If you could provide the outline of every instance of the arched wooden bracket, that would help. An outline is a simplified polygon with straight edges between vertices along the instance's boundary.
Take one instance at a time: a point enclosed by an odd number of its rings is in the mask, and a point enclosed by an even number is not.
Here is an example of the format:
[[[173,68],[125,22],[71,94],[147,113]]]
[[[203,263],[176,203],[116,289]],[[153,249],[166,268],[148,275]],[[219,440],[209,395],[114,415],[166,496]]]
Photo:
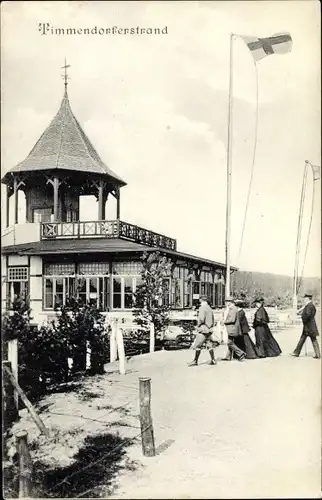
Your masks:
[[[63,180],[55,176],[51,176],[51,177],[45,175],[46,180],[47,178],[46,184],[50,184],[54,187],[56,183],[57,188],[58,187],[64,182]]]

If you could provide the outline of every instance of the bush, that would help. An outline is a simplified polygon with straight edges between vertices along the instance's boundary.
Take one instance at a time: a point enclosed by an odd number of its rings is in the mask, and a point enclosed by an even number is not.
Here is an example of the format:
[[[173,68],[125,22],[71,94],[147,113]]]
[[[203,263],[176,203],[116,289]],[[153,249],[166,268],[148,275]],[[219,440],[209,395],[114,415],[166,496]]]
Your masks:
[[[157,252],[149,254],[145,252],[141,258],[143,266],[141,274],[142,284],[138,286],[135,296],[135,308],[133,313],[135,317],[135,322],[142,326],[148,327],[151,321],[154,325],[155,329],[155,334],[160,334],[169,323],[169,311],[170,307],[168,303],[164,301],[164,297],[169,293],[166,280],[171,276],[171,261]]]
[[[90,374],[100,374],[104,372],[104,363],[108,361],[109,349],[109,332],[104,325],[104,319],[96,307],[71,299],[62,309],[57,319],[47,326],[35,327],[30,324],[30,310],[26,303],[18,299],[13,303],[12,310],[4,316],[2,327],[3,339],[7,341],[18,338],[19,368],[19,382],[21,386],[32,399],[44,394],[49,385],[56,385],[70,381],[79,373],[86,371],[86,351],[88,342],[91,351],[91,361]],[[72,358],[73,364],[71,371],[68,364],[68,358]]]

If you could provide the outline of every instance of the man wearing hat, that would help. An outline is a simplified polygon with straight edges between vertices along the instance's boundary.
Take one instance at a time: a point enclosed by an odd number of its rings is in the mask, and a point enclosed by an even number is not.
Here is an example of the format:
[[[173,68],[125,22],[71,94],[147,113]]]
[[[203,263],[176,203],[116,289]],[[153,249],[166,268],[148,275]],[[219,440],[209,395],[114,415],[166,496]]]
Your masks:
[[[214,347],[220,344],[212,339],[214,323],[215,323],[212,309],[209,304],[207,296],[202,295],[199,300],[200,300],[200,307],[198,313],[198,317],[197,334],[193,346],[194,351],[195,349],[195,357],[192,363],[189,364],[189,366],[198,366],[198,360],[200,356],[201,348],[205,346],[209,349],[209,353],[211,358],[210,365],[216,365],[216,362],[214,354]]]
[[[312,294],[304,294],[304,307],[298,311],[298,314],[301,315],[303,326],[302,334],[296,347],[294,351],[291,355],[296,357],[300,357],[299,356],[307,338],[310,337],[313,345],[315,355],[314,356],[315,359],[320,359],[320,351],[318,342],[317,337],[319,334],[315,319],[316,309],[312,301]]]
[[[230,361],[233,357],[234,353],[240,362],[246,357],[245,352],[240,349],[235,343],[234,340],[239,336],[238,323],[238,310],[236,306],[232,297],[227,297],[225,303],[228,309],[224,324],[226,328],[228,337],[228,355],[222,360],[226,361]]]

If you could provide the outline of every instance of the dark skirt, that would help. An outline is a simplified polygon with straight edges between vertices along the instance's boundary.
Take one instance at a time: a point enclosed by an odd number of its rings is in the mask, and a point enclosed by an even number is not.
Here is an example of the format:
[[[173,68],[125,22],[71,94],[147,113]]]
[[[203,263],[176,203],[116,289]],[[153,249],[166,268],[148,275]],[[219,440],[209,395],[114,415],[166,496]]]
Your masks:
[[[282,351],[281,351],[280,347],[275,339],[272,334],[268,326],[257,326],[255,329],[256,346],[258,354],[260,358],[271,357],[276,357],[280,355]]]
[[[246,355],[246,359],[255,359],[259,358],[258,352],[256,347],[249,335],[250,334],[246,334],[238,336],[234,339],[237,346],[244,351]]]

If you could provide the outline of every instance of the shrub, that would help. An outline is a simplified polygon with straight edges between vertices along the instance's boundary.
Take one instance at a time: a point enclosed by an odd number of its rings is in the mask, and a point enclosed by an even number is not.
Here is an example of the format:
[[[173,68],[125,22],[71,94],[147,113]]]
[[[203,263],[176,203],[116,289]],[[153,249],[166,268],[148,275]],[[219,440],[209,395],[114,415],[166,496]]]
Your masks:
[[[78,373],[86,371],[86,354],[87,344],[91,349],[91,363],[90,374],[104,373],[104,363],[107,362],[109,351],[109,332],[104,325],[104,319],[96,307],[72,299],[68,300],[57,319],[47,326],[35,327],[30,324],[30,310],[27,304],[20,299],[16,299],[12,306],[12,311],[5,314],[2,325],[3,340],[18,339],[18,346],[19,382],[21,386],[32,399],[44,394],[49,384],[55,385],[68,382]],[[72,370],[69,369],[68,358],[72,358],[73,362]]]
[[[162,257],[159,252],[148,254],[145,252],[142,257],[143,268],[141,272],[142,284],[138,286],[135,296],[135,305],[134,314],[136,323],[142,326],[148,326],[151,321],[154,325],[155,329],[155,334],[159,334],[169,324],[169,311],[170,307],[168,303],[164,300],[165,294],[169,293],[165,279],[171,277],[171,261],[165,257]]]

